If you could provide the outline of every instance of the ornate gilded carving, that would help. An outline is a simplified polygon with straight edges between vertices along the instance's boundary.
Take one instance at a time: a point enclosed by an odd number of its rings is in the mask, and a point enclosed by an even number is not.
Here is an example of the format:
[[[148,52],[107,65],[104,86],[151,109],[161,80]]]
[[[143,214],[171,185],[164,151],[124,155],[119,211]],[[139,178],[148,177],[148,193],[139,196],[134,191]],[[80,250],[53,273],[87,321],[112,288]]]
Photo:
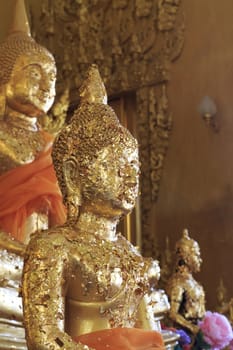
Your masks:
[[[142,168],[141,185],[142,209],[143,250],[146,254],[156,256],[157,246],[153,236],[154,234],[148,225],[148,218],[152,202],[156,200],[158,196],[160,181],[162,174],[164,160],[169,142],[169,138],[172,127],[172,121],[168,106],[166,90],[166,84],[161,84],[157,86],[145,87],[137,90],[137,113],[138,117],[137,124],[138,139],[140,140],[140,158],[143,165]]]
[[[169,239],[170,238],[166,237],[166,243],[165,248],[161,253],[161,258],[159,259],[161,267],[161,275],[160,279],[159,284],[161,288],[165,289],[169,278],[170,278],[173,271],[173,256],[172,252],[170,248],[170,244]]]
[[[87,1],[61,0],[57,1],[44,0],[40,1],[40,12],[34,12],[31,6],[32,20],[32,25],[38,41],[40,41],[54,53],[58,68],[58,80],[57,89],[59,95],[68,81],[71,81],[71,101],[76,103],[74,91],[79,87],[87,69],[91,63],[97,63],[106,86],[109,96],[118,95],[125,92],[134,91],[137,97],[137,117],[139,139],[141,143],[140,156],[143,167],[142,185],[141,189],[142,197],[142,209],[143,250],[150,255],[155,252],[150,242],[153,242],[153,233],[148,228],[148,217],[152,202],[157,199],[164,160],[169,142],[172,123],[167,100],[166,89],[172,62],[180,55],[183,44],[184,36],[183,16],[180,9],[182,0],[103,0]]]

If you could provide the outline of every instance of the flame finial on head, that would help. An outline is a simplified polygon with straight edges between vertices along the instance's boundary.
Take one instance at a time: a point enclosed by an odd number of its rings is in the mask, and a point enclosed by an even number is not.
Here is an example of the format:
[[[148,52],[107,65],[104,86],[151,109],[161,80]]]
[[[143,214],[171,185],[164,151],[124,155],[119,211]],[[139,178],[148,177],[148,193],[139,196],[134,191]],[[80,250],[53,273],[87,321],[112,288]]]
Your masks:
[[[183,232],[182,236],[184,240],[185,239],[190,239],[188,229],[184,229]]]
[[[31,34],[28,20],[26,12],[24,0],[15,0],[14,3],[14,9],[12,22],[8,32],[8,36],[9,35],[20,32],[25,34],[29,36],[31,36]]]
[[[176,244],[176,248],[179,247],[179,248],[181,247],[185,247],[190,245],[193,244],[194,240],[190,238],[189,234],[188,229],[185,228],[182,233],[182,237],[181,238]]]
[[[86,78],[80,88],[79,91],[81,102],[94,103],[100,103],[107,104],[107,95],[105,87],[100,75],[97,65],[93,64],[92,64],[88,70]]]

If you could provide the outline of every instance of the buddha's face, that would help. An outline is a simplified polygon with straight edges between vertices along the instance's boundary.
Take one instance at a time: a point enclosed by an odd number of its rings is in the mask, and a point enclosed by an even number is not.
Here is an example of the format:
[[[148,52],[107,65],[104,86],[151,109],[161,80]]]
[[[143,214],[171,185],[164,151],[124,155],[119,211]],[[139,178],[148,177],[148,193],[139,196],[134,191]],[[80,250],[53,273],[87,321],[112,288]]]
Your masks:
[[[192,255],[192,259],[193,271],[195,272],[199,272],[200,270],[201,265],[202,261],[200,253],[200,250],[198,245],[195,245],[193,248]]]
[[[139,180],[139,169],[138,150],[136,145],[133,147],[123,143],[115,144],[102,149],[98,154],[97,158],[91,165],[88,170],[88,174],[83,183],[82,190],[83,197],[90,199],[88,200],[100,199],[104,205],[120,211],[120,213],[126,213],[132,210],[135,204],[135,201],[138,194]]]
[[[196,242],[189,246],[188,249],[185,254],[187,256],[184,259],[189,268],[192,272],[199,272],[200,270],[201,265],[202,261],[200,253],[200,249],[198,244]]]
[[[52,105],[54,100],[55,94],[56,68],[53,61],[41,55],[41,61],[37,53],[37,56],[22,55],[17,59],[11,74],[10,80],[6,85],[6,100],[8,105],[14,110],[32,117],[39,116],[47,112]]]

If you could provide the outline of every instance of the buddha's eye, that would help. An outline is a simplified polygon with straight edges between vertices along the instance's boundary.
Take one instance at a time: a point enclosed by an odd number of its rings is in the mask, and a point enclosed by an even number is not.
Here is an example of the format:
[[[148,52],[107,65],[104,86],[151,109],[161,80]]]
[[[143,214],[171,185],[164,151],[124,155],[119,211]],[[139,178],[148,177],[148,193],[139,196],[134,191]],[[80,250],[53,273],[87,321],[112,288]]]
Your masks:
[[[50,72],[48,75],[49,79],[51,80],[55,80],[56,78],[56,73],[54,72]]]
[[[108,168],[108,163],[105,161],[104,160],[101,164],[103,170],[107,170]]]
[[[30,70],[30,76],[31,78],[36,80],[40,80],[42,76],[41,75],[40,71],[38,69],[34,68]]]
[[[37,81],[41,79],[42,77],[41,69],[39,65],[30,65],[26,67],[25,68],[26,75],[29,79],[33,79],[31,80]]]

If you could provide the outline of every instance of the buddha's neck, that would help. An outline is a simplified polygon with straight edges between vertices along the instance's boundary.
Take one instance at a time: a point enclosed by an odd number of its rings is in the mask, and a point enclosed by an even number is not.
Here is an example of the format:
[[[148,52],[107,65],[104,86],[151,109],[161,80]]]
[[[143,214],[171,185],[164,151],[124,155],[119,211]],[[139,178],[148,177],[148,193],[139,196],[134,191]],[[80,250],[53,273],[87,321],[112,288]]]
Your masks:
[[[186,265],[182,265],[184,266],[179,266],[177,269],[178,272],[184,276],[192,276],[192,272],[188,266]]]
[[[111,219],[93,214],[95,213],[85,211],[85,212],[80,213],[79,219],[78,220],[76,224],[76,226],[80,231],[87,232],[92,234],[96,234],[96,233],[105,239],[110,240],[115,240],[116,238],[116,227],[118,222],[118,218],[111,218]]]
[[[7,107],[5,116],[4,120],[12,126],[14,126],[18,128],[25,129],[30,131],[34,131],[34,132],[38,131],[37,118],[35,117],[28,117],[28,116],[24,114]]]

